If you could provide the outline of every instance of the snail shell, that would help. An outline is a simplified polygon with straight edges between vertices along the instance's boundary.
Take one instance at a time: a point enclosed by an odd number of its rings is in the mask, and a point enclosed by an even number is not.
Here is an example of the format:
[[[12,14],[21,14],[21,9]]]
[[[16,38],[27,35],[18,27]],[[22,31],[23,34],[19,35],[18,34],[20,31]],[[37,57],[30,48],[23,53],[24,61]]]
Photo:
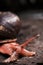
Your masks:
[[[20,18],[16,15],[10,12],[3,12],[5,13],[1,13],[0,16],[0,39],[5,38],[13,38],[17,36],[21,28],[21,23]]]

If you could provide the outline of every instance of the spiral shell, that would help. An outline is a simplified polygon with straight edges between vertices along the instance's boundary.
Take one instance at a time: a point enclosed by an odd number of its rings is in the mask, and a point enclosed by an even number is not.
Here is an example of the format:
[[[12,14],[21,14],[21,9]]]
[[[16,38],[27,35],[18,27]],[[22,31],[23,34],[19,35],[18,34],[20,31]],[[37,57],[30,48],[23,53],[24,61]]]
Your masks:
[[[21,22],[20,18],[16,15],[10,12],[3,12],[5,13],[1,13],[0,16],[0,39],[5,38],[13,38],[17,36],[21,28]]]

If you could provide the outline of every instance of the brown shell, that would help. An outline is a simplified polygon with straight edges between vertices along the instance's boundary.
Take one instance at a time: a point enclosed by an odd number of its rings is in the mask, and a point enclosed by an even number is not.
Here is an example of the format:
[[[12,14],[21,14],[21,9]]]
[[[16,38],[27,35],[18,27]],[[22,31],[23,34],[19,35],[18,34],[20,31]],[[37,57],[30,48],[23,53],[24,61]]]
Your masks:
[[[0,39],[5,38],[13,38],[17,36],[21,28],[21,23],[20,18],[16,15],[10,12],[3,12],[5,13],[1,13],[0,16]]]

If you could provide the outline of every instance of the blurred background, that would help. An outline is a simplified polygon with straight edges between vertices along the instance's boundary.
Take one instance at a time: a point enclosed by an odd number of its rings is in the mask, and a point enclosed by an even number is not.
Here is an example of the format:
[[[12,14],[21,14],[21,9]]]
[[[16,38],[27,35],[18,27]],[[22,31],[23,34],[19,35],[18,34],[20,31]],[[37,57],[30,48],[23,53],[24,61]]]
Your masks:
[[[39,9],[43,8],[43,0],[0,0],[0,11],[11,11],[16,12],[20,11],[18,12],[25,10],[30,9],[28,10],[33,9]]]

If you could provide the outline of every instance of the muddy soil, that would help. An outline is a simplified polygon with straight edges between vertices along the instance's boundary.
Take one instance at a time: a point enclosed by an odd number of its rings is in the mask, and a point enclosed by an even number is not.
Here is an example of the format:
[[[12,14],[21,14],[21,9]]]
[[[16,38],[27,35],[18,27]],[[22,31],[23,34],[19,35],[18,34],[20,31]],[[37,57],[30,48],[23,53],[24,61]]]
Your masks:
[[[18,38],[17,36],[18,40],[18,41],[20,44],[27,40],[29,38],[36,34],[40,34],[40,37],[36,39],[35,39],[29,44],[27,44],[29,45],[25,48],[30,51],[35,51],[36,52],[35,56],[31,57],[23,57],[19,59],[17,60],[19,61],[8,63],[1,63],[0,61],[0,65],[38,65],[42,63],[43,63],[43,12],[31,12],[27,11],[25,12],[20,12],[22,13],[18,14],[19,16],[22,20],[22,27],[20,32],[19,33]],[[1,62],[3,58],[4,59],[5,58],[1,56],[3,55],[0,55],[0,60]]]

